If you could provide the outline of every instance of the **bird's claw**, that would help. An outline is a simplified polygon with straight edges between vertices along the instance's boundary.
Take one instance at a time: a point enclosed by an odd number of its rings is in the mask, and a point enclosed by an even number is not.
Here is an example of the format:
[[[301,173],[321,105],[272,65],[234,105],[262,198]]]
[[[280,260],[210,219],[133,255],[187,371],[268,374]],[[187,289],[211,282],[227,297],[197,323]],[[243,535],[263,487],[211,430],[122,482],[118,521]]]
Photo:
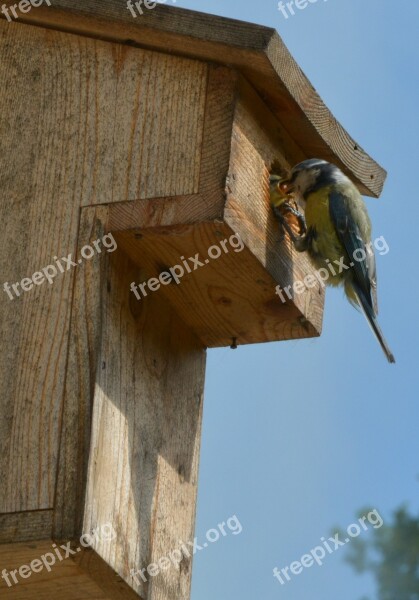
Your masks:
[[[280,241],[282,242],[285,237],[285,232],[288,234],[295,248],[299,252],[307,251],[311,236],[310,237],[311,231],[307,233],[307,228],[305,218],[303,214],[289,205],[286,205],[286,211],[296,216],[299,221],[303,233],[300,235],[295,234],[284,215],[279,209],[278,207],[273,207],[274,214],[280,225]]]
[[[301,234],[304,235],[307,231],[307,227],[305,217],[303,213],[288,204],[285,204],[284,207],[286,211],[290,213],[296,217],[303,233]]]

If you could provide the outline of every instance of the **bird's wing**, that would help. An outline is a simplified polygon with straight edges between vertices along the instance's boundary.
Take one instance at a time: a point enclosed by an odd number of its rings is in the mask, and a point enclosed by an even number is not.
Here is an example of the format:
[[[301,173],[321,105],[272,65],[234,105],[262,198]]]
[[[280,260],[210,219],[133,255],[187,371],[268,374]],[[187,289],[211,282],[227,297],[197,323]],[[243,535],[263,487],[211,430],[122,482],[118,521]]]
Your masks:
[[[359,227],[357,216],[351,205],[351,198],[343,193],[335,190],[329,193],[329,208],[330,216],[335,228],[338,237],[347,252],[350,261],[357,287],[361,289],[368,303],[375,314],[377,314],[375,257],[372,248],[367,248],[366,244],[367,240],[364,240]]]

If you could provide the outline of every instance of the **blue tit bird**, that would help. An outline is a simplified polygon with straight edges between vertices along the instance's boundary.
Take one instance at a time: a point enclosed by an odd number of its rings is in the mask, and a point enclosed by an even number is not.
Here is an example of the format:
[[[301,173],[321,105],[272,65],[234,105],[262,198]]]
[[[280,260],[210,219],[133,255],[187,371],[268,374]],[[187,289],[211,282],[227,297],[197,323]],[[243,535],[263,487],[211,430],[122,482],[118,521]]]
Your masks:
[[[360,307],[390,363],[396,362],[377,322],[377,283],[375,258],[371,240],[371,222],[364,202],[358,190],[349,178],[335,165],[320,159],[310,159],[297,164],[292,170],[289,178],[281,181],[279,187],[282,194],[296,196],[305,208],[305,215],[307,230],[305,234],[296,237],[291,231],[290,236],[297,250],[307,251],[316,269],[327,269],[329,276],[326,282],[333,286],[343,285],[348,299],[354,306]],[[329,268],[333,264],[340,268]]]

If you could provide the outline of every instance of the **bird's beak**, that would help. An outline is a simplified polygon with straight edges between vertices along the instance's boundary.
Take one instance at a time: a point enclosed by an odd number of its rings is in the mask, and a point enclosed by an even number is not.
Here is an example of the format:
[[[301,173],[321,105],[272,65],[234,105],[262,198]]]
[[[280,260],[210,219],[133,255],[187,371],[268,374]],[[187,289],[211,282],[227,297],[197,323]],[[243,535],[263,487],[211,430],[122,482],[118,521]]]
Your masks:
[[[283,193],[286,195],[291,194],[294,189],[294,184],[289,180],[283,180],[279,185],[279,187],[282,193]]]

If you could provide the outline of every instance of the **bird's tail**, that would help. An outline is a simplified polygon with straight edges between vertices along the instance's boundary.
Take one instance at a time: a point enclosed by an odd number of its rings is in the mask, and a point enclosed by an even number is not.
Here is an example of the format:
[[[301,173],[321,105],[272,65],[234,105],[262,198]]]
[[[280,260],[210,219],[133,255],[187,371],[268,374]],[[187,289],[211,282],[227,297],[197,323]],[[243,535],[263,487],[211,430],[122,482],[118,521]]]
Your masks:
[[[368,302],[363,291],[359,287],[356,282],[352,282],[353,289],[358,299],[359,305],[371,328],[373,332],[385,354],[389,363],[395,363],[395,359],[393,354],[390,349],[378,324],[376,317],[372,308]]]

